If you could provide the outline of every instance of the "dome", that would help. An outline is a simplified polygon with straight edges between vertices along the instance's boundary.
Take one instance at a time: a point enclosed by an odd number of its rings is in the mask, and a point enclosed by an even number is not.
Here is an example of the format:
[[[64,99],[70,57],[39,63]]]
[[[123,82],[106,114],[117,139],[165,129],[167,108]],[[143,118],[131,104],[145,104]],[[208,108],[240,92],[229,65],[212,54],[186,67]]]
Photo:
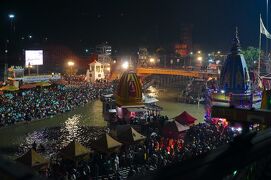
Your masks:
[[[118,85],[116,93],[115,92],[116,104],[119,106],[134,106],[143,105],[142,96],[142,87],[140,81],[135,72],[131,71],[127,71],[123,73],[123,74]]]
[[[221,71],[220,80],[220,89],[224,91],[226,93],[235,93],[239,94],[249,92],[251,89],[250,83],[250,79],[247,66],[243,54],[241,54],[240,44],[238,36],[238,32],[236,29],[236,33],[233,41],[233,45],[231,49],[231,52],[227,57],[226,61],[225,61]]]

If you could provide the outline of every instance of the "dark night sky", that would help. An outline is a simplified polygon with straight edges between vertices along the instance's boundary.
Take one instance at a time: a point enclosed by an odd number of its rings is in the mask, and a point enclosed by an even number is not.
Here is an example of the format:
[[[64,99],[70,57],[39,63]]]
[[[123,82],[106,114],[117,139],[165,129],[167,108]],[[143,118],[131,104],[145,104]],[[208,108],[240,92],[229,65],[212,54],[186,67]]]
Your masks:
[[[7,15],[10,11],[16,13],[16,32],[22,35],[30,34],[34,37],[43,37],[47,36],[51,41],[71,45],[76,45],[83,39],[83,44],[92,45],[105,41],[107,41],[117,48],[130,47],[135,48],[140,45],[147,45],[152,47],[177,42],[179,38],[180,24],[187,23],[193,24],[194,28],[193,33],[193,42],[202,45],[203,49],[212,50],[228,50],[235,30],[235,26],[239,26],[240,38],[243,47],[251,45],[258,46],[259,26],[259,13],[262,13],[265,21],[265,6],[266,0],[163,0],[68,0],[56,0],[52,1],[46,0],[17,0],[19,1],[4,0],[0,1],[0,36],[2,41],[9,29],[9,23]]]

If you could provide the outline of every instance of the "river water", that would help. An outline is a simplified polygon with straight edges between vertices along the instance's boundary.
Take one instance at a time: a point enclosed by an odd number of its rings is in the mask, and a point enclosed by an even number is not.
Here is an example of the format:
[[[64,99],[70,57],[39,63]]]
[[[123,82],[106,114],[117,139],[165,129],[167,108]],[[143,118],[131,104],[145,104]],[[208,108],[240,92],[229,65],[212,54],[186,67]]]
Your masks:
[[[0,153],[5,156],[11,158],[18,156],[18,149],[23,149],[24,152],[34,141],[45,144],[54,142],[59,149],[73,139],[75,139],[87,146],[86,141],[93,138],[103,131],[107,124],[107,122],[103,120],[102,111],[102,102],[99,100],[95,100],[82,107],[80,107],[70,112],[58,115],[54,117],[42,120],[34,121],[27,124],[18,124],[13,126],[5,127],[0,129]],[[157,104],[163,108],[162,115],[166,115],[170,118],[175,117],[183,111],[187,111],[197,118],[199,121],[203,121],[204,109],[203,105],[192,105],[179,103],[175,101],[176,96],[176,92],[167,92],[169,91],[157,94],[159,101]]]

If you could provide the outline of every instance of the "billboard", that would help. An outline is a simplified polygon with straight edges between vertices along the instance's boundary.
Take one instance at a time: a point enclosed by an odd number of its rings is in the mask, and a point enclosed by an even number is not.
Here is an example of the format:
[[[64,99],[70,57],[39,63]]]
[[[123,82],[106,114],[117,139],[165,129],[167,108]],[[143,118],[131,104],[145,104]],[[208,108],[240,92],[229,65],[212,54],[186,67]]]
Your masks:
[[[43,65],[43,50],[25,50],[25,66],[34,65]]]

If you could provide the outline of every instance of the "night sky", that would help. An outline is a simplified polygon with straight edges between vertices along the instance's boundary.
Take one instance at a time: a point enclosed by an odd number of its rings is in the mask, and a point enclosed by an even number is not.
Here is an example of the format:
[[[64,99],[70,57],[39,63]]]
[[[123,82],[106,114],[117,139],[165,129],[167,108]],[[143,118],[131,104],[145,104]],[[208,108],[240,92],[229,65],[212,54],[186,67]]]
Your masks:
[[[145,46],[154,47],[165,46],[177,42],[180,38],[180,28],[181,24],[191,24],[194,26],[193,33],[193,40],[194,44],[200,44],[204,50],[228,50],[231,44],[235,26],[239,26],[241,45],[245,47],[250,45],[254,46],[258,46],[259,29],[259,14],[262,13],[264,22],[266,23],[266,0],[163,0],[92,0],[56,0],[52,1],[24,0],[13,1],[9,0],[2,0],[0,4],[0,34],[1,42],[7,36],[9,29],[9,20],[7,16],[10,11],[16,13],[16,33],[21,36],[25,36],[30,34],[35,38],[39,38],[48,37],[50,41],[73,46],[81,45],[88,46],[107,41],[117,48],[136,48],[139,46]]]

